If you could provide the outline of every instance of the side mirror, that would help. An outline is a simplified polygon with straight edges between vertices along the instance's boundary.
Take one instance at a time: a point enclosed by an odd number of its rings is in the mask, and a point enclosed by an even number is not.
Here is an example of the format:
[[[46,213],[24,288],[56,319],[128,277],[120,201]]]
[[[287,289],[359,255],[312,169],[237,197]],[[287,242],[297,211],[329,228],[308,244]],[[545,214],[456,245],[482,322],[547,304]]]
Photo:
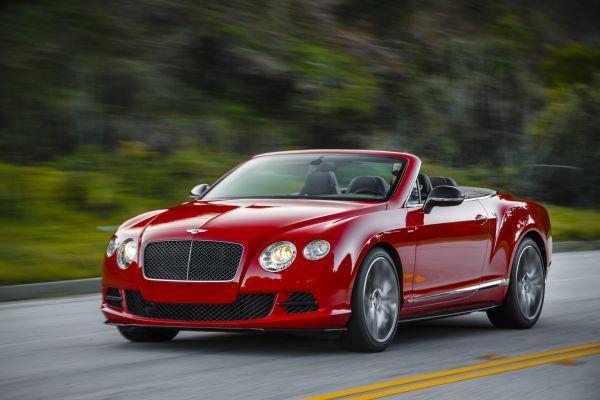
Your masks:
[[[441,185],[433,188],[429,194],[423,208],[423,212],[427,214],[431,212],[432,208],[436,206],[441,207],[453,206],[460,205],[464,201],[465,197],[464,193],[459,188],[452,186]]]
[[[195,199],[200,199],[210,188],[211,187],[207,184],[200,184],[191,189],[190,194],[190,198]]]

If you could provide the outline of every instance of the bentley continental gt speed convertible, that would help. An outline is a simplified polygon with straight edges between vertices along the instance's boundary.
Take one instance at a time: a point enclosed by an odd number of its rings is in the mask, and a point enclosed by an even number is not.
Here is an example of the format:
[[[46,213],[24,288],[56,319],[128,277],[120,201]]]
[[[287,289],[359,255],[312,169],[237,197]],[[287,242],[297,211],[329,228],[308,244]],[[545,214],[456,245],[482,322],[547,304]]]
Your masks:
[[[103,312],[109,324],[116,325],[123,336],[130,341],[169,341],[181,330],[283,330],[340,331],[343,345],[352,350],[381,351],[392,342],[400,322],[485,311],[494,326],[505,328],[531,328],[539,318],[544,300],[546,278],[551,261],[552,243],[549,217],[543,206],[488,189],[460,186],[449,177],[430,177],[420,171],[422,161],[410,154],[380,151],[311,150],[262,154],[245,161],[211,186],[204,184],[191,189],[192,200],[176,207],[148,212],[133,218],[121,225],[108,244],[103,272]]]

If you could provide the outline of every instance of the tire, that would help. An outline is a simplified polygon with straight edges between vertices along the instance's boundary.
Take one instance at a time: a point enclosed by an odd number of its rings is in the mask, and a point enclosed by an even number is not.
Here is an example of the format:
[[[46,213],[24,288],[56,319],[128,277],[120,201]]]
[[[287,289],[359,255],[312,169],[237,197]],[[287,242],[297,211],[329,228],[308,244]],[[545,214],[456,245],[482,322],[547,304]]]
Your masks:
[[[118,329],[121,335],[126,339],[132,342],[166,342],[171,340],[178,334],[178,330],[163,328],[155,328],[131,326],[118,326]]]
[[[401,301],[398,276],[396,266],[388,253],[378,248],[369,252],[360,266],[353,291],[351,304],[352,314],[347,326],[347,330],[342,337],[342,346],[350,351],[373,352],[379,352],[384,350],[393,342],[397,328],[399,310]]]
[[[531,238],[525,238],[519,245],[512,265],[509,285],[505,300],[502,305],[487,312],[488,317],[493,325],[500,328],[527,329],[535,325],[541,314],[545,293],[545,270],[540,250],[536,243]]]

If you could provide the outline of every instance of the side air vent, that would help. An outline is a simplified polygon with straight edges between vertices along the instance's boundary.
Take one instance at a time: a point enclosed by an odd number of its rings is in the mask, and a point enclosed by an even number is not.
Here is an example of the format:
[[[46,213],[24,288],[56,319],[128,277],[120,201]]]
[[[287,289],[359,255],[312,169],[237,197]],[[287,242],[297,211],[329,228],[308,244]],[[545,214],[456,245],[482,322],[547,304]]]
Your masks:
[[[115,288],[107,288],[106,293],[105,300],[106,298],[106,304],[110,306],[111,307],[118,309],[122,309],[122,298],[120,294],[119,289]]]
[[[293,314],[311,312],[318,310],[318,305],[316,300],[312,294],[304,292],[295,292],[290,294],[288,301],[279,303],[280,306],[286,307],[288,314]]]

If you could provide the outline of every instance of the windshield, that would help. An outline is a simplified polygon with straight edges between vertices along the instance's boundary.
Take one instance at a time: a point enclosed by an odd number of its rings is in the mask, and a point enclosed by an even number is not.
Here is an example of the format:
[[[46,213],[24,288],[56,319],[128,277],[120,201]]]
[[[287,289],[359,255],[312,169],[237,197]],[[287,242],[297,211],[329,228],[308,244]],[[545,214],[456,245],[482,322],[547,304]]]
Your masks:
[[[405,160],[400,158],[364,155],[297,154],[295,155],[277,155],[260,157],[252,159],[233,171],[219,182],[205,195],[203,199],[254,198],[307,198],[349,200],[385,200],[391,195],[404,168]]]

